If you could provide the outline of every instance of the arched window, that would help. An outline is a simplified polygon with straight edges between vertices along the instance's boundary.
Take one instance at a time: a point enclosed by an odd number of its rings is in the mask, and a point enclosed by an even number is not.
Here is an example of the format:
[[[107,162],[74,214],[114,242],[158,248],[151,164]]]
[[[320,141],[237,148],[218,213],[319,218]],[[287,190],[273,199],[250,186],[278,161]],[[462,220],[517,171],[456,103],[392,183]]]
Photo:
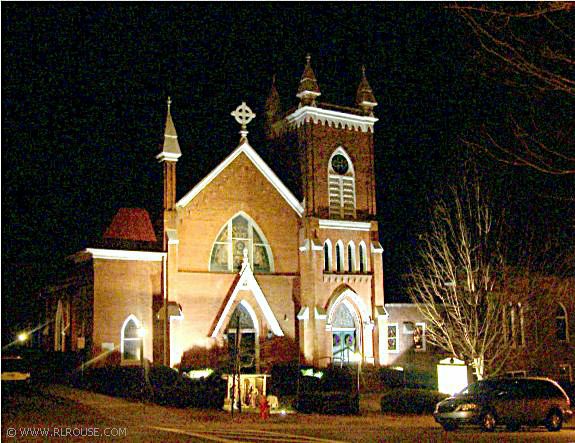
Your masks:
[[[238,214],[228,221],[220,231],[213,246],[210,261],[210,271],[240,271],[243,260],[243,250],[247,249],[249,262],[254,272],[273,272],[273,258],[270,246],[262,232],[252,219],[245,214]]]
[[[355,246],[352,240],[348,243],[347,252],[348,270],[350,273],[356,271]]]
[[[323,249],[324,257],[324,272],[330,272],[332,269],[332,251],[331,242],[327,239],[324,243]]]
[[[341,273],[343,270],[343,243],[339,240],[336,244],[336,272]]]
[[[256,344],[258,339],[257,334],[257,329],[254,323],[253,313],[250,313],[251,308],[244,300],[238,304],[230,318],[226,331],[226,337],[228,341],[229,354],[232,359],[237,356],[236,349],[239,350],[239,358],[242,363],[242,373],[251,373],[256,371],[257,363],[257,351]]]
[[[141,358],[142,345],[143,339],[140,334],[141,324],[135,316],[131,315],[124,322],[121,333],[121,353],[123,361],[139,361]]]
[[[364,273],[368,272],[367,271],[367,263],[366,246],[364,242],[362,240],[359,245],[359,272]]]
[[[356,352],[358,348],[358,336],[355,318],[348,303],[342,302],[337,306],[333,315],[332,326],[332,354],[334,363],[349,363]]]
[[[355,210],[356,206],[355,197],[355,177],[353,164],[348,154],[342,147],[338,147],[330,157],[328,167],[328,178],[329,211],[330,217],[337,218],[355,218]]]
[[[560,303],[558,303],[555,320],[556,326],[556,336],[557,340],[564,341],[569,341],[568,331],[567,314],[564,306]]]

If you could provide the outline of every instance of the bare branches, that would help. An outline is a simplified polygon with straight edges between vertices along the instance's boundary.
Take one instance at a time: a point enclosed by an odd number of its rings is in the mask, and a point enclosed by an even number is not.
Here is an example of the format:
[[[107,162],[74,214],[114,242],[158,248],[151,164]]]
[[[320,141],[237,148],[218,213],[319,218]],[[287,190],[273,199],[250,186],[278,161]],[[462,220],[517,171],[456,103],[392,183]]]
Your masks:
[[[557,102],[558,109],[566,110],[575,107],[575,35],[573,31],[575,27],[575,4],[568,2],[536,2],[538,3],[500,4],[455,3],[448,6],[462,18],[476,38],[479,45],[478,53],[484,63],[484,69],[497,75],[503,83],[523,94],[529,94],[529,100],[538,108],[542,96],[550,97]],[[572,139],[572,129],[575,123],[572,113],[564,113],[562,121],[556,122],[559,117],[554,111],[538,115],[537,124],[520,124],[518,116],[510,117],[509,132],[505,137],[498,137],[493,129],[482,128],[479,138],[464,142],[470,147],[484,152],[493,158],[509,165],[531,168],[545,174],[560,175],[575,175],[575,150]],[[564,137],[562,133],[566,128],[568,136]]]
[[[474,365],[478,377],[484,377],[486,367],[491,369],[493,362],[505,360],[508,349],[501,323],[500,297],[497,291],[498,277],[502,264],[502,259],[497,248],[498,236],[495,228],[497,224],[487,204],[478,182],[465,179],[460,187],[451,189],[451,201],[442,200],[436,205],[429,234],[423,237],[419,263],[412,269],[409,294],[428,323],[428,342]]]

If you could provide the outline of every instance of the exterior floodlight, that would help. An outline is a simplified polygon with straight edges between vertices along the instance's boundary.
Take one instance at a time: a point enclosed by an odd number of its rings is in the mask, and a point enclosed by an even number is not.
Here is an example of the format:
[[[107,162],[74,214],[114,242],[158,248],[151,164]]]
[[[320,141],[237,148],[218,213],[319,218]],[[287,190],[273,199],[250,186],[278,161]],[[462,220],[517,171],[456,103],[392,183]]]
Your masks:
[[[137,329],[138,337],[143,338],[146,334],[146,329],[143,327],[141,327]]]

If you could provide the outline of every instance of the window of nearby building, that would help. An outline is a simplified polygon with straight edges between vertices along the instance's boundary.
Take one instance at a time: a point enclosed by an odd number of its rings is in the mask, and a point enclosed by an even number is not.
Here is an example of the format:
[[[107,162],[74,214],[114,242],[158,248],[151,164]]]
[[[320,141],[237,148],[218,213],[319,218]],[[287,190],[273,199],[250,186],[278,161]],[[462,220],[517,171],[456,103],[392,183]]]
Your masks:
[[[246,250],[248,254],[248,258],[254,272],[273,272],[273,258],[271,249],[264,235],[255,222],[246,215],[240,214],[231,219],[221,230],[217,237],[212,249],[210,264],[210,271],[240,271],[243,260],[243,251]]]
[[[503,313],[505,321],[504,326],[506,339],[513,347],[525,345],[524,316],[524,306],[520,303],[514,304],[510,302],[504,309]]]
[[[555,320],[556,326],[556,338],[560,341],[569,341],[568,330],[567,316],[565,308],[561,303],[558,303]]]
[[[341,273],[343,270],[343,243],[339,240],[336,244],[336,272]]]
[[[359,272],[363,273],[367,272],[367,263],[366,246],[364,242],[362,240],[359,245]]]
[[[355,261],[355,246],[352,240],[348,245],[347,251],[348,267],[348,271],[351,272],[355,272],[356,268]]]
[[[391,353],[395,353],[399,351],[398,332],[398,324],[389,324],[387,328],[387,350]]]
[[[132,315],[125,320],[122,330],[121,347],[122,361],[140,361],[141,355],[140,357],[142,342],[142,337],[139,335],[140,323],[137,318]]]
[[[335,150],[330,159],[328,167],[329,193],[329,207],[330,217],[341,218],[355,218],[355,178],[353,165],[349,156],[343,148],[340,147]]]
[[[327,239],[324,243],[323,249],[324,257],[324,271],[329,273],[332,269],[332,259],[331,254],[332,256],[332,251],[331,242]]]
[[[415,326],[413,333],[413,341],[414,349],[420,351],[426,351],[426,325],[422,322],[417,322]]]

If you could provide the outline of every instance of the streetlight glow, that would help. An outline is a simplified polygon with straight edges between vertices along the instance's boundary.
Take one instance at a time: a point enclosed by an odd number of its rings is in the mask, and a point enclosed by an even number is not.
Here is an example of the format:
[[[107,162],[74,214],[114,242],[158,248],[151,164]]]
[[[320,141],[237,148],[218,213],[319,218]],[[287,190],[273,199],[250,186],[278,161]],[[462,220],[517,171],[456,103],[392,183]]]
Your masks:
[[[18,334],[17,339],[20,343],[22,343],[26,341],[29,337],[28,333],[24,332],[22,332]]]

